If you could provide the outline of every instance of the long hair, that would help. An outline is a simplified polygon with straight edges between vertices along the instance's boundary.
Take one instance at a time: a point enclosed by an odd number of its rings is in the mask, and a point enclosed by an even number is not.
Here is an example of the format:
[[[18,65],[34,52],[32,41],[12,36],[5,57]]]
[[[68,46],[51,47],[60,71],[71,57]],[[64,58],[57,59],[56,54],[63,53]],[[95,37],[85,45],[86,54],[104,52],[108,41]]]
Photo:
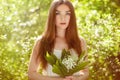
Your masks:
[[[78,55],[80,55],[82,51],[81,46],[81,42],[79,37],[77,31],[76,19],[73,5],[72,4],[69,0],[54,0],[51,5],[49,11],[48,17],[46,25],[46,29],[42,36],[42,38],[40,44],[39,43],[38,57],[40,60],[42,67],[42,68],[46,68],[47,64],[47,61],[46,61],[44,56],[46,55],[46,51],[49,51],[47,52],[52,53],[54,48],[54,44],[56,36],[56,29],[55,20],[56,22],[55,18],[56,20],[55,16],[56,17],[55,15],[56,9],[59,5],[64,4],[68,6],[70,10],[71,14],[70,15],[70,21],[66,30],[65,35],[66,41],[69,49],[71,49],[71,48],[75,50],[76,51]]]

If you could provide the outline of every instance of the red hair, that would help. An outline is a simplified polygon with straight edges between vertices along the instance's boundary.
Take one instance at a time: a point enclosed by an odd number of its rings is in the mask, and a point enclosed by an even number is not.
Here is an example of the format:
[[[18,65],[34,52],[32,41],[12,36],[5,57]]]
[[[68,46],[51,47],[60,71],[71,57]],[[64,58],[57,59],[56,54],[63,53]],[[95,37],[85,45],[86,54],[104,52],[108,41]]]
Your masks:
[[[38,51],[38,58],[39,58],[42,65],[42,68],[46,68],[47,64],[47,61],[46,61],[44,56],[46,55],[46,51],[49,51],[47,52],[52,53],[54,48],[54,43],[56,36],[56,30],[55,19],[55,15],[56,9],[59,5],[64,4],[68,6],[70,10],[71,14],[70,17],[70,21],[65,33],[65,36],[68,47],[70,50],[71,48],[73,49],[78,53],[76,54],[80,55],[82,51],[81,46],[81,42],[79,37],[77,31],[76,19],[73,5],[72,4],[69,0],[54,0],[51,5],[49,11],[48,19],[46,25],[46,29],[42,36],[42,40],[41,38]]]

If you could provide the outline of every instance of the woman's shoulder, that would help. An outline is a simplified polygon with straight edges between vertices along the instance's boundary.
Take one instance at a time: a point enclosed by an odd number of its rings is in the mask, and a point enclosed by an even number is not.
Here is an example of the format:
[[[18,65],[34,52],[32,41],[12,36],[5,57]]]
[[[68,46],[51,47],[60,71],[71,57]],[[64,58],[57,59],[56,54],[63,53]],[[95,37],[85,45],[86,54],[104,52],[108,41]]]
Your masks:
[[[85,39],[81,36],[79,36],[79,38],[81,42],[82,49],[83,51],[88,49],[87,48],[87,47]]]
[[[42,39],[42,35],[41,35],[37,37],[36,40],[36,41],[40,41]]]
[[[35,44],[39,44],[41,42],[42,36],[41,34],[40,36],[38,36],[35,40]]]
[[[85,37],[79,36],[79,38],[82,44],[83,42],[85,45],[86,42],[84,38]]]

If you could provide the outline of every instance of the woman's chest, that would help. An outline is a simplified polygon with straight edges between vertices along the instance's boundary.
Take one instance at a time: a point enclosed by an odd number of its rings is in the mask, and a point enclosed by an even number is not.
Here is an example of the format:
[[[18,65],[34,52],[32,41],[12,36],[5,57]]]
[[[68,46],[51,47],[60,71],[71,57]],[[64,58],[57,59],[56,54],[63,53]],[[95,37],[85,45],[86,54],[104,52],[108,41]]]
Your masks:
[[[54,49],[60,50],[64,49],[68,49],[68,46],[65,40],[61,39],[57,39],[55,40]]]

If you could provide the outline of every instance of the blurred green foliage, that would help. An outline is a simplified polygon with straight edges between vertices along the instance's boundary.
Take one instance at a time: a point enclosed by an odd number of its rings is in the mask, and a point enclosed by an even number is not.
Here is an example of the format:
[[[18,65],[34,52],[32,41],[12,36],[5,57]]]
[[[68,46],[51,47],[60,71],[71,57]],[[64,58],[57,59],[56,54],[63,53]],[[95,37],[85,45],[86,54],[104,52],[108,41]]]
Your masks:
[[[27,72],[30,55],[33,47],[34,41],[43,31],[44,29],[45,23],[47,16],[49,7],[52,0],[17,0],[19,1],[13,0],[0,0],[1,5],[0,8],[0,60],[0,80],[27,80]],[[88,52],[89,59],[91,63],[90,68],[90,80],[118,80],[118,76],[120,76],[120,24],[120,1],[118,0],[70,0],[72,1],[75,8],[77,18],[78,30],[79,34],[83,36],[87,42]]]

